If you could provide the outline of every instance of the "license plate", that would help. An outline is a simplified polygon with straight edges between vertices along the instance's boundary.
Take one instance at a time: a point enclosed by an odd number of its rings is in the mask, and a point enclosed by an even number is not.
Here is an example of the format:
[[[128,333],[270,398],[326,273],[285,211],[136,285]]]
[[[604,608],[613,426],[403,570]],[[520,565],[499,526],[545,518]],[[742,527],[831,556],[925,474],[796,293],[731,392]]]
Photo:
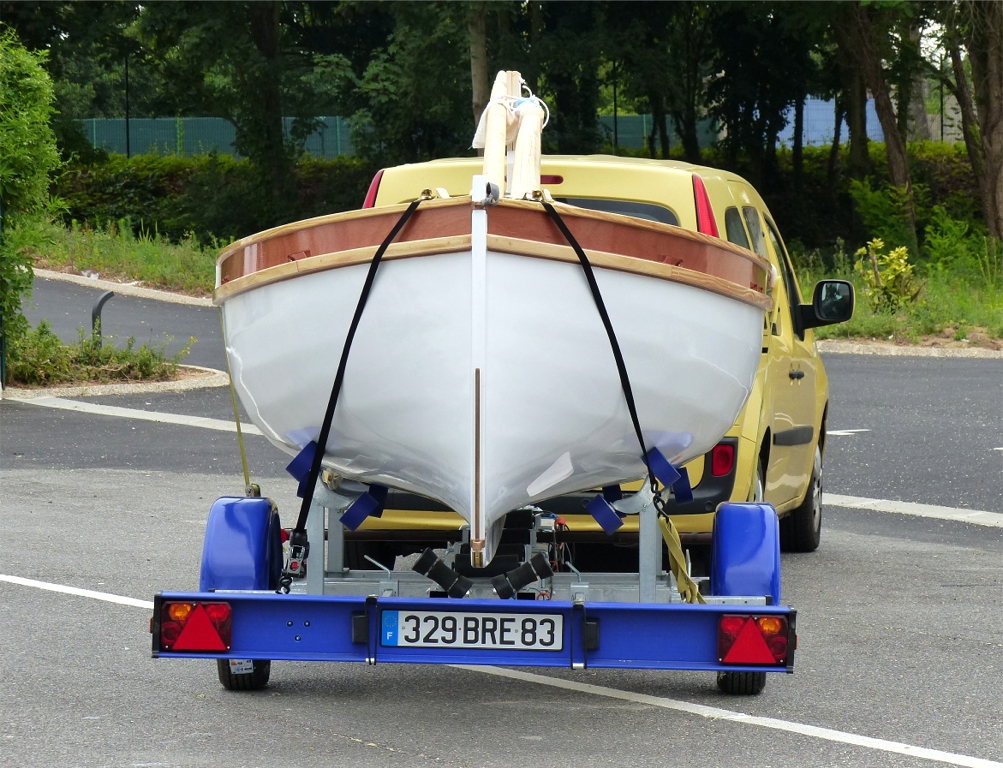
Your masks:
[[[476,613],[432,611],[382,611],[382,646],[407,647],[535,650],[561,651],[563,646],[563,617],[559,614]]]

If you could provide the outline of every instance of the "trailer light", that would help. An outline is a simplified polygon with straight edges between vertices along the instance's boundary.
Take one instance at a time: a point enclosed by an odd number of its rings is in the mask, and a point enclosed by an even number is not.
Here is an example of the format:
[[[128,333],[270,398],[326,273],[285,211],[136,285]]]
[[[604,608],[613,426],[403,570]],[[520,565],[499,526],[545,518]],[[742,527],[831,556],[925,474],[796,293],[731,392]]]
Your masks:
[[[541,175],[540,180],[542,184],[557,185],[562,184],[564,180],[563,176],[559,175]]]
[[[194,607],[188,603],[170,603],[167,608],[167,612],[170,619],[183,625],[188,618]]]
[[[779,634],[783,627],[784,622],[780,618],[773,616],[766,616],[758,618],[757,623],[759,628],[764,637],[770,637]]]
[[[714,446],[711,452],[711,472],[713,476],[718,477],[725,476],[731,473],[734,465],[735,451],[735,446],[729,443],[721,443]]]
[[[719,623],[720,632],[733,640],[737,637],[742,628],[746,622],[746,617],[736,616],[723,616]]]
[[[186,602],[169,602],[164,604],[161,615],[160,644],[162,650],[205,652],[215,652],[229,650],[232,643],[232,611],[229,603],[221,602],[190,603]]]
[[[787,618],[780,616],[765,616],[761,617],[726,615],[719,619],[718,646],[718,657],[720,662],[724,664],[755,665],[769,665],[773,666],[786,664],[788,651],[787,631],[788,627]]]

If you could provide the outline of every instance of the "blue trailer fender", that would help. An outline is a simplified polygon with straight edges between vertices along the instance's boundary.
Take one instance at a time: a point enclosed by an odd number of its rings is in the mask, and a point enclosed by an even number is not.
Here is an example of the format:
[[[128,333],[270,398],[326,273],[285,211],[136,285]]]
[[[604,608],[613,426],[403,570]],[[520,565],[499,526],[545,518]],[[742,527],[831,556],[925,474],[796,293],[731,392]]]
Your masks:
[[[773,605],[780,605],[781,598],[779,528],[778,519],[774,506],[763,503],[725,503],[718,508],[714,521],[711,564],[711,594],[717,596],[766,595],[771,597]]]
[[[221,497],[214,502],[208,517],[202,555],[200,575],[200,591],[207,592],[224,589],[255,590],[273,590],[278,588],[282,567],[281,527],[276,505],[271,499],[259,497]]]

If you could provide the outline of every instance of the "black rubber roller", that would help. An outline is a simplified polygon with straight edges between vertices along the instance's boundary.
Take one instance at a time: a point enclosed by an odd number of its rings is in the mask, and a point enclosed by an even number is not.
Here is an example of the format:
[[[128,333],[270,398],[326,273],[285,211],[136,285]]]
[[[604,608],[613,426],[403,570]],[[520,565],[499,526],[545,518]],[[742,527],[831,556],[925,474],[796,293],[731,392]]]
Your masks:
[[[452,598],[463,598],[473,585],[472,581],[458,574],[436,555],[431,548],[427,548],[413,566],[413,570],[435,582]]]
[[[500,599],[509,599],[515,596],[522,588],[539,579],[545,579],[553,576],[553,572],[548,559],[543,553],[537,553],[529,561],[524,563],[517,568],[493,578],[491,584]]]

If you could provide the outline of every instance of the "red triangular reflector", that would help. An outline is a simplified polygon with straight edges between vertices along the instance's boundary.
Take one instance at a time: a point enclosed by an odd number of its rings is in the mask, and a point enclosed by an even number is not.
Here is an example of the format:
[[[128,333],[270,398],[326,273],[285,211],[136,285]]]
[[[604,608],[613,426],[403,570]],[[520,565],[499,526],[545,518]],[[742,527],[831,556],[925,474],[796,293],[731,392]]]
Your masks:
[[[171,650],[178,651],[200,651],[204,652],[225,651],[226,647],[201,604],[197,604],[174,645]]]
[[[741,630],[728,653],[723,660],[723,663],[738,664],[765,664],[776,665],[777,661],[767,645],[754,619],[749,618]]]

